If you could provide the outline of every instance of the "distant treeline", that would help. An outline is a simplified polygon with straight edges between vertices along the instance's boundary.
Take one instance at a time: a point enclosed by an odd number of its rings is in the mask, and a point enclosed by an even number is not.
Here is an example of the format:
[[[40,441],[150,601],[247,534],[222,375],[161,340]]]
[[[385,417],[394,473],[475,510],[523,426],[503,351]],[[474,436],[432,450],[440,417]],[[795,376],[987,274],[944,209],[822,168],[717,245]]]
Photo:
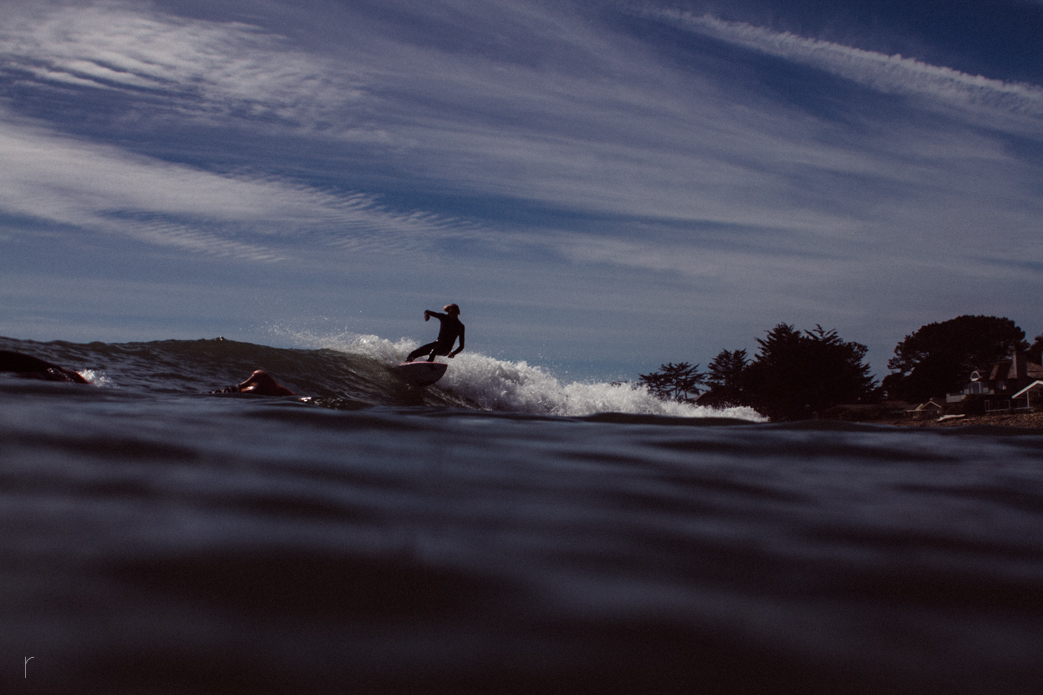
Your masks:
[[[828,331],[819,326],[802,332],[785,323],[778,324],[757,341],[760,347],[753,358],[744,350],[723,350],[709,362],[705,372],[687,362],[662,364],[659,371],[640,375],[639,382],[660,398],[717,407],[748,406],[774,421],[790,421],[810,418],[840,404],[873,403],[888,400],[915,402],[961,390],[973,370],[982,370],[1011,354],[1012,350],[1027,351],[1030,360],[1039,363],[1043,352],[1043,335],[1037,336],[1031,346],[1025,341],[1025,333],[1009,318],[964,315],[945,322],[925,325],[899,342],[887,366],[892,372],[879,384],[865,363],[866,345],[842,340],[834,329]]]

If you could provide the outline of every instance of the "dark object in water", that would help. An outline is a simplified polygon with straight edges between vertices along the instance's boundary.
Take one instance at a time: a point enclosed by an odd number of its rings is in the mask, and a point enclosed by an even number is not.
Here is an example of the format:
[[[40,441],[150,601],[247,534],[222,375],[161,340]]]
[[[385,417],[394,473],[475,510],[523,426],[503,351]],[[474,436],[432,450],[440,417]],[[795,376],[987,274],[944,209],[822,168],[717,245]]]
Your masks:
[[[0,372],[12,372],[23,378],[62,382],[87,384],[88,382],[77,372],[51,364],[32,356],[12,351],[0,350]]]
[[[231,393],[247,393],[268,396],[292,396],[297,394],[278,383],[266,371],[257,369],[247,379],[239,384],[209,392],[214,394]]]
[[[422,361],[412,361],[399,364],[391,368],[393,372],[397,374],[409,382],[419,386],[431,385],[441,379],[445,374],[447,367],[445,363]]]

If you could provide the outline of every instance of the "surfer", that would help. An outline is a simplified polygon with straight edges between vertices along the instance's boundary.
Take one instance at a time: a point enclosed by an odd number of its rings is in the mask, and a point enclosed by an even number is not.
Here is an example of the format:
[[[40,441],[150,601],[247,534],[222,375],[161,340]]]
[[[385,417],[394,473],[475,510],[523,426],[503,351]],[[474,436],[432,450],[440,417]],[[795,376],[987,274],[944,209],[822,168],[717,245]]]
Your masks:
[[[459,319],[460,309],[456,304],[450,304],[443,307],[444,314],[428,310],[424,311],[424,320],[428,321],[432,316],[440,320],[440,328],[437,340],[422,346],[411,352],[407,358],[407,362],[414,362],[417,358],[428,355],[427,361],[433,363],[435,356],[445,356],[452,358],[464,350],[465,328]],[[459,348],[453,350],[454,343],[459,339]]]
[[[0,372],[11,372],[22,378],[72,383],[87,384],[87,380],[75,371],[54,365],[32,356],[8,350],[0,350]]]
[[[215,394],[228,393],[246,393],[267,396],[292,396],[296,394],[287,388],[277,383],[273,377],[263,370],[256,370],[244,381],[239,384],[210,392]]]

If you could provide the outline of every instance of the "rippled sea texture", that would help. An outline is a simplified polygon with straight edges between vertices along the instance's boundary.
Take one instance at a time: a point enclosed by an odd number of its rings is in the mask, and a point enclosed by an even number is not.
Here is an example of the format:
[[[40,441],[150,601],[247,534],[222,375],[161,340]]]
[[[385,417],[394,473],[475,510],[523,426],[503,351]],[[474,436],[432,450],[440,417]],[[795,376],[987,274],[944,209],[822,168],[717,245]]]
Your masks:
[[[1,379],[0,389],[0,691],[43,693],[381,693],[385,692],[594,693],[1037,693],[1043,680],[1043,433],[1015,431],[906,430],[802,424],[786,426],[640,416],[545,417],[428,406],[339,409],[296,400],[156,393]]]

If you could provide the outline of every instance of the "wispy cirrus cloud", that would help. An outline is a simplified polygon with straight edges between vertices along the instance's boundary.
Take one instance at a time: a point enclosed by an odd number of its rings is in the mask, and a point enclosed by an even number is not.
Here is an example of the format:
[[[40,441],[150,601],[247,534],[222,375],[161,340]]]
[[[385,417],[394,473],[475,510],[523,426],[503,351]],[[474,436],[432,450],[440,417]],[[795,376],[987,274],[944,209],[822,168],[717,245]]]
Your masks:
[[[337,153],[341,163],[364,172],[389,168],[393,186],[512,201],[576,216],[621,220],[600,226],[590,240],[635,233],[627,218],[653,220],[639,229],[645,252],[570,242],[569,225],[554,221],[527,229],[533,240],[570,258],[662,269],[684,266],[672,260],[679,239],[701,252],[718,245],[706,226],[727,225],[739,240],[756,238],[777,253],[791,254],[824,244],[849,244],[874,217],[893,229],[926,201],[894,205],[894,192],[929,178],[957,190],[978,186],[957,172],[967,162],[1000,166],[1000,148],[980,137],[952,138],[901,124],[853,138],[839,125],[795,113],[759,109],[696,70],[670,70],[648,48],[618,32],[603,32],[583,14],[529,3],[496,3],[476,9],[447,4],[413,6],[395,18],[344,23],[341,44],[308,51],[293,40],[251,24],[182,18],[128,3],[103,3],[6,22],[0,36],[8,79],[24,79],[37,89],[67,85],[125,96],[125,110],[140,117],[176,118],[176,123],[212,123],[226,129],[267,124],[286,142],[304,129]],[[71,139],[56,137],[40,150],[42,162],[50,151],[77,153],[38,178],[52,185],[34,188],[37,214],[51,209],[57,219],[98,229],[102,221],[164,243],[267,258],[292,253],[273,230],[323,244],[393,250],[421,242],[422,229],[438,238],[475,238],[475,223],[422,210],[382,208],[372,192],[341,198],[276,178],[227,176],[122,153],[115,146],[73,148]],[[893,91],[928,86],[956,99],[977,82],[952,70],[717,19],[666,12],[655,16],[706,35],[832,70]],[[424,21],[435,23],[443,40],[419,39],[409,28]],[[13,168],[9,189],[40,165],[26,161]],[[361,126],[374,136],[367,151],[353,149]],[[510,42],[493,40],[499,21],[511,29]],[[57,189],[92,191],[90,195],[63,197]],[[1005,92],[988,80],[983,93]],[[142,192],[134,201],[123,200],[129,190]],[[495,236],[509,247],[506,229]]]
[[[696,70],[673,71],[644,46],[619,32],[606,32],[580,12],[551,10],[537,3],[493,2],[475,9],[454,3],[402,4],[400,12],[343,24],[340,44],[307,51],[293,40],[251,24],[182,18],[123,2],[70,8],[5,23],[0,38],[8,78],[32,80],[34,87],[69,84],[122,93],[133,101],[128,110],[154,115],[177,114],[182,122],[208,121],[226,128],[245,122],[278,122],[277,133],[285,139],[299,133],[299,125],[323,130],[319,137],[341,153],[342,161],[366,171],[391,166],[401,185],[506,199],[586,215],[648,216],[670,223],[724,224],[781,230],[800,245],[811,239],[846,237],[879,208],[873,198],[969,161],[997,159],[999,147],[978,137],[962,138],[958,147],[949,139],[898,123],[884,132],[859,133],[857,145],[843,127],[797,114],[756,108]],[[705,16],[663,11],[650,15],[698,33],[829,70],[877,88],[1001,106],[1008,97],[1025,113],[1036,107],[1038,89],[970,76],[945,68]],[[370,133],[371,151],[352,150],[341,136],[363,140],[362,129]],[[414,27],[427,22],[439,31],[418,38]],[[398,218],[431,214],[404,210]],[[842,195],[846,187],[869,195]]]
[[[696,33],[827,71],[884,92],[913,95],[924,95],[946,102],[1035,117],[1043,116],[1043,88],[1029,84],[1012,83],[963,72],[948,67],[934,65],[912,58],[869,51],[828,41],[799,36],[789,32],[779,32],[741,22],[726,21],[707,14],[702,15],[674,10],[645,10],[641,14],[662,20]]]
[[[416,171],[426,171],[440,186],[600,214],[652,214],[669,218],[766,222],[763,212],[735,205],[729,190],[749,175],[748,163],[774,151],[844,166],[837,157],[805,147],[798,152],[761,126],[773,123],[738,123],[719,107],[675,89],[670,80],[645,80],[650,67],[614,39],[604,37],[574,14],[549,12],[523,3],[499,3],[476,14],[431,7],[416,9],[420,16],[464,37],[463,44],[418,42],[398,23],[378,32],[346,25],[343,46],[325,56],[302,50],[286,38],[245,23],[180,18],[127,3],[104,3],[15,18],[0,29],[0,48],[7,80],[22,80],[34,88],[71,86],[122,95],[120,118],[177,118],[177,124],[202,121],[228,127],[276,119],[283,137],[293,136],[296,124],[319,128],[335,148],[344,137],[380,144],[372,158],[391,158],[416,186]],[[775,225],[829,227],[836,221],[804,211],[776,210],[769,215]],[[486,35],[505,23],[515,33],[506,52]],[[375,162],[356,152],[344,152],[359,165],[373,167]],[[398,212],[401,220],[424,213]],[[241,210],[233,203],[226,214]]]
[[[223,175],[127,152],[115,147],[79,141],[38,127],[9,123],[0,118],[0,208],[5,213],[100,233],[117,234],[147,243],[213,255],[264,261],[283,260],[293,255],[292,246],[305,240],[323,247],[392,250],[417,250],[429,247],[429,235],[460,237],[475,236],[475,226],[452,219],[424,212],[388,210],[372,196],[357,192],[332,192],[272,176]]]
[[[67,86],[121,92],[136,99],[140,107],[211,122],[231,116],[258,119],[271,119],[313,126],[329,118],[331,112],[361,95],[348,70],[333,70],[318,57],[293,47],[282,37],[241,22],[219,22],[182,18],[151,11],[145,6],[112,2],[83,7],[45,8],[8,14],[0,31],[0,75],[14,82],[22,81],[37,86]]]

